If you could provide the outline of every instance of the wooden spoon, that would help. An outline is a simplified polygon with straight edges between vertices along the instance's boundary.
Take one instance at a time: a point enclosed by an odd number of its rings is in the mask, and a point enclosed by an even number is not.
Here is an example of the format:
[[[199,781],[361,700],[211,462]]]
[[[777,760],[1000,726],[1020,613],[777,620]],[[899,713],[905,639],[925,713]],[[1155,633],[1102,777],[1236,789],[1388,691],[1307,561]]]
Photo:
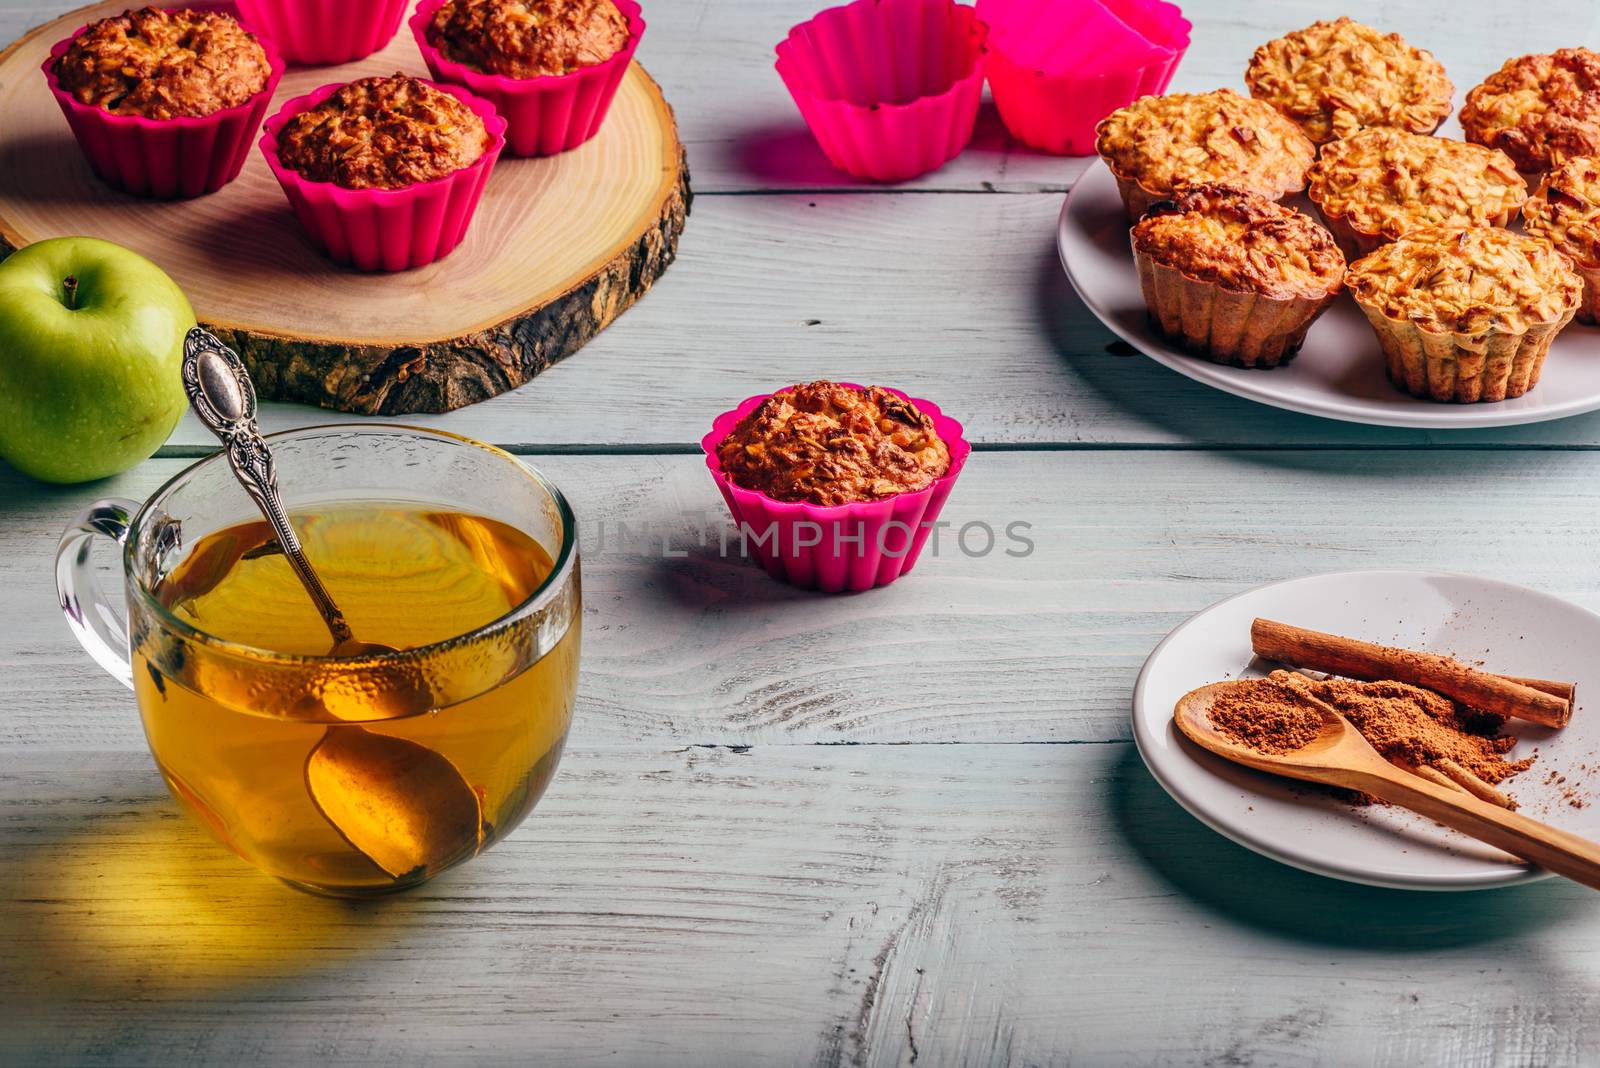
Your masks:
[[[1223,758],[1263,772],[1363,792],[1422,815],[1546,869],[1600,890],[1600,845],[1401,770],[1385,760],[1349,722],[1331,706],[1305,693],[1294,696],[1323,715],[1322,732],[1303,748],[1280,754],[1264,754],[1222,734],[1208,716],[1215,700],[1238,682],[1223,682],[1202,687],[1185,695],[1175,706],[1174,719],[1181,732],[1194,743]]]

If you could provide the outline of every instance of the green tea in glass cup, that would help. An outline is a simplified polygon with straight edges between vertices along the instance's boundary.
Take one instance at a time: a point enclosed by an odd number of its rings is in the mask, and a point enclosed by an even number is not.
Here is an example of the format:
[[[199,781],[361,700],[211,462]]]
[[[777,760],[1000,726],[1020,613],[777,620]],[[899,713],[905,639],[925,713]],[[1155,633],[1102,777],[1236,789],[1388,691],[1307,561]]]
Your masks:
[[[576,522],[559,489],[499,449],[441,432],[387,425],[319,427],[272,435],[268,440],[303,548],[359,638],[397,652],[334,658],[328,628],[220,453],[185,470],[144,503],[113,499],[96,502],[67,529],[57,555],[58,593],[69,622],[88,653],[135,692],[150,749],[173,794],[214,836],[256,867],[302,889],[342,896],[378,894],[413,886],[475,855],[516,827],[537,802],[555,772],[571,720],[579,662],[581,602]],[[96,588],[90,556],[95,534],[121,544],[127,622]]]

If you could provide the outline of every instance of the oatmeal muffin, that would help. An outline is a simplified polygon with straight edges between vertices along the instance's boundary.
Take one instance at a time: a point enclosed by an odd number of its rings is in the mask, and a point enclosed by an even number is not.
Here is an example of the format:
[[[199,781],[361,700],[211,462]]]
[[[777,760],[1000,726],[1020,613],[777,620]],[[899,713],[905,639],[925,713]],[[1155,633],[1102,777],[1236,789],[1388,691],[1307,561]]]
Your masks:
[[[1529,233],[1549,241],[1572,260],[1584,282],[1585,294],[1576,317],[1582,322],[1593,323],[1600,321],[1600,158],[1579,157],[1567,161],[1546,175],[1537,191],[1524,207],[1524,225]]]
[[[1537,384],[1546,354],[1556,334],[1571,321],[1581,302],[1584,286],[1568,259],[1545,241],[1497,228],[1436,227],[1412,232],[1351,265],[1345,282],[1376,331],[1391,381],[1416,396],[1455,402],[1496,401],[1522,395]]]
[[[487,74],[522,79],[565,74],[607,61],[626,45],[629,35],[628,21],[611,0],[448,0],[436,12],[426,31],[427,42],[451,59]]]
[[[307,180],[332,183],[348,189],[396,189],[440,179],[474,164],[492,144],[483,119],[455,96],[421,80],[398,73],[392,76],[360,79],[343,86],[322,103],[290,118],[277,133],[278,159]]]
[[[856,388],[824,380],[784,389],[765,400],[740,422],[715,450],[722,470],[734,484],[778,500],[831,506],[878,500],[924,489],[950,470],[949,446],[938,436],[932,419],[907,401],[879,387]]]
[[[1468,140],[1505,151],[1534,185],[1538,175],[1569,158],[1600,155],[1600,53],[1578,48],[1512,59],[1468,94],[1460,119]]]
[[[85,28],[56,63],[54,72],[58,86],[80,103],[112,113],[159,120],[205,116],[246,103],[267,86],[272,74],[267,54],[257,39],[228,14],[147,7],[102,20]]]
[[[1267,104],[1223,89],[1203,94],[1176,93],[1158,97],[1144,97],[1106,117],[1097,127],[1096,150],[1115,176],[1131,222],[1137,222],[1151,204],[1190,184],[1219,183],[1274,199],[1305,189],[1306,176],[1315,156],[1315,147],[1294,123]]]
[[[1261,46],[1253,55],[1245,78],[1252,96],[1269,103],[1298,123],[1310,139],[1321,143],[1348,136],[1363,127],[1392,127],[1423,134],[1433,132],[1450,113],[1453,87],[1440,63],[1429,52],[1411,46],[1397,34],[1386,34],[1344,16],[1334,21],[1322,21]]]
[[[1310,174],[1309,195],[1348,256],[1362,256],[1409,231],[1434,226],[1506,226],[1513,220],[1526,198],[1526,185],[1511,159],[1502,152],[1477,145],[1390,128],[1372,128],[1323,146]]]
[[[1155,204],[1133,230],[1131,238],[1144,297],[1154,321],[1166,336],[1216,363],[1271,369],[1298,351],[1312,323],[1339,294],[1346,263],[1331,234],[1306,216],[1261,195],[1214,184],[1190,187],[1172,200]]]

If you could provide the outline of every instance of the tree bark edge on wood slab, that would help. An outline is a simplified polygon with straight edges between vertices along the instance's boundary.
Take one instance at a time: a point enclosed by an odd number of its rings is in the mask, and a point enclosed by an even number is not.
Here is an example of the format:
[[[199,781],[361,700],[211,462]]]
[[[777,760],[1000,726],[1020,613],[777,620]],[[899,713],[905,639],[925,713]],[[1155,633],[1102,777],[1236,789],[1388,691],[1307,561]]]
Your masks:
[[[356,414],[391,415],[446,412],[479,402],[522,386],[551,365],[575,353],[646,293],[673,262],[692,202],[686,155],[679,147],[679,181],[665,199],[659,216],[638,239],[577,286],[541,307],[530,309],[488,329],[422,344],[395,347],[302,340],[213,327],[218,336],[241,355],[263,399],[310,404]]]
[[[365,416],[440,413],[468,406],[522,386],[548,367],[578,351],[645,294],[674,261],[693,198],[685,150],[679,145],[677,182],[663,199],[659,214],[639,237],[576,286],[542,306],[527,309],[490,328],[417,345],[350,344],[279,336],[200,321],[244,359],[261,399],[308,404]],[[0,260],[16,249],[0,237]]]

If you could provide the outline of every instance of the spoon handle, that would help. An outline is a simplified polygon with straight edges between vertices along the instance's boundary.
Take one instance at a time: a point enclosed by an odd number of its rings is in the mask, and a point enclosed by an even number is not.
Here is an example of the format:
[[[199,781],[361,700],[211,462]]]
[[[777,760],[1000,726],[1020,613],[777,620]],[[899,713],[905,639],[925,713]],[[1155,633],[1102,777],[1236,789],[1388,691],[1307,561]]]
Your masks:
[[[1463,792],[1444,788],[1418,776],[1376,770],[1353,776],[1343,783],[1415,812],[1560,875],[1600,890],[1600,844],[1481,800]]]
[[[273,529],[288,561],[338,644],[352,640],[352,630],[308,560],[290,522],[279,491],[275,463],[263,439],[256,420],[257,403],[253,385],[239,357],[212,334],[196,326],[185,338],[182,377],[192,407],[201,421],[220,439],[235,475]]]

